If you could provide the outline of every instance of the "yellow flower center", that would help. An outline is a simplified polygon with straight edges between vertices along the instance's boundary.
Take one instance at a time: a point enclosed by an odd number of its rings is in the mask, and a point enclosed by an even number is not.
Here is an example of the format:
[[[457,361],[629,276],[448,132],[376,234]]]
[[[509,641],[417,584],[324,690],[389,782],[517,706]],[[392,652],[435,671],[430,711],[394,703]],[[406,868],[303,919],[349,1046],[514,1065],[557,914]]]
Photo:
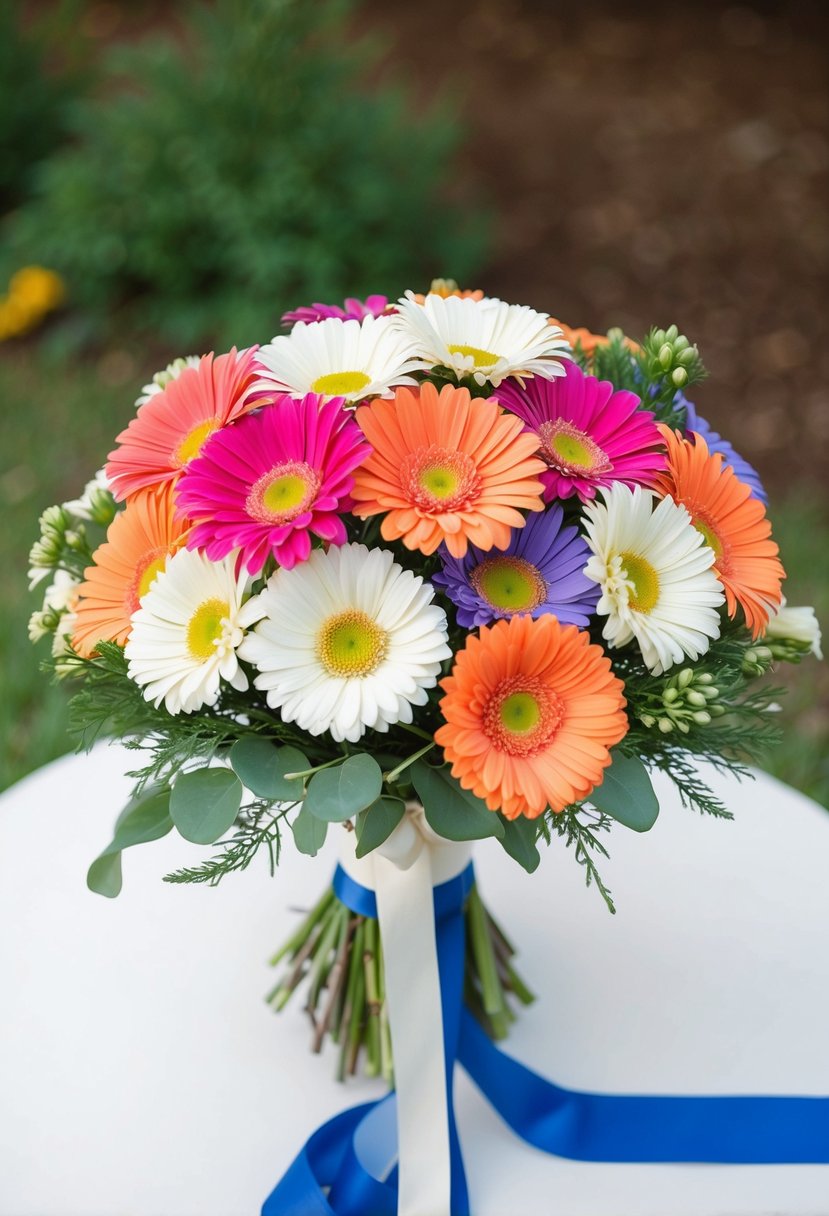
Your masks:
[[[384,660],[388,647],[388,634],[367,614],[359,610],[349,609],[328,618],[323,624],[317,636],[316,647],[318,658],[329,675],[343,678],[364,677],[375,671]]]
[[[407,456],[401,466],[401,486],[407,494],[411,503],[425,514],[436,514],[467,509],[477,499],[481,489],[481,481],[474,460],[464,452],[434,445],[418,449]]]
[[[419,479],[421,487],[427,491],[434,499],[444,500],[452,496],[457,490],[459,479],[458,471],[447,465],[433,465],[421,470]]]
[[[371,378],[365,373],[361,371],[344,371],[342,372],[324,374],[315,379],[311,386],[311,390],[316,393],[328,396],[348,396],[358,393],[371,383]]]
[[[164,570],[169,552],[166,548],[160,547],[147,551],[136,564],[133,578],[127,589],[125,596],[125,607],[128,615],[132,615],[140,606],[140,601],[150,588],[158,573]]]
[[[592,476],[605,475],[612,470],[612,464],[603,450],[589,435],[564,418],[541,422],[537,432],[541,443],[541,455],[551,467],[568,476]]]
[[[214,597],[201,603],[188,622],[186,637],[187,648],[192,658],[201,661],[207,661],[216,654],[216,643],[221,639],[230,611],[229,603]]]
[[[493,366],[499,361],[500,355],[487,350],[463,344],[449,344],[447,348],[451,354],[458,354],[465,357],[472,357],[475,367],[488,368]]]
[[[309,508],[316,497],[320,486],[320,477],[310,465],[302,461],[290,461],[275,466],[259,478],[250,489],[245,504],[247,513],[262,524],[279,525],[290,522]]]
[[[137,588],[137,596],[139,600],[146,594],[158,573],[165,569],[167,553],[150,561],[141,574]]]
[[[719,538],[712,528],[704,522],[699,517],[695,517],[692,521],[695,528],[701,534],[706,545],[712,549],[717,559],[721,558],[723,554],[723,547]]]
[[[173,462],[180,467],[185,466],[197,456],[208,439],[220,426],[218,417],[214,417],[199,424],[190,431],[181,442],[173,455]]]
[[[530,692],[516,692],[506,697],[500,705],[500,718],[502,724],[507,731],[514,734],[525,734],[536,727],[541,717],[541,709],[536,698]]]
[[[620,555],[625,579],[634,586],[629,598],[629,606],[634,610],[648,615],[658,603],[660,586],[658,574],[653,565],[642,556],[629,552],[625,552]]]
[[[547,589],[545,581],[536,567],[524,559],[511,556],[487,558],[471,572],[470,581],[474,589],[493,607],[508,615],[518,612],[531,611],[544,601]]]

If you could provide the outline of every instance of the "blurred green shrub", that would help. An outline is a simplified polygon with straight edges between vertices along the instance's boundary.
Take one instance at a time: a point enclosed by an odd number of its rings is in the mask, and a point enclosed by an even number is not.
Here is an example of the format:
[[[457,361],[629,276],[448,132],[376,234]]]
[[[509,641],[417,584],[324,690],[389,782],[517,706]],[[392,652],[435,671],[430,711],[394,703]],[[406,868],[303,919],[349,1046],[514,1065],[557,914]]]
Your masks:
[[[85,83],[79,66],[77,53],[81,44],[77,31],[77,3],[72,0],[60,0],[24,26],[21,5],[13,0],[0,0],[0,214],[6,213],[24,201],[31,188],[35,171],[39,163],[61,143],[66,134],[68,104]]]
[[[428,284],[434,273],[462,276],[473,268],[482,244],[480,218],[443,199],[459,131],[442,108],[411,115],[399,89],[372,89],[372,58],[344,34],[343,21],[353,6],[333,0],[218,0],[188,8],[183,39],[155,37],[133,48],[117,48],[105,57],[102,96],[74,108],[74,144],[53,157],[40,173],[38,196],[8,227],[5,241],[17,264],[34,259],[64,275],[73,305],[86,311],[101,332],[112,322],[157,331],[182,348],[210,340],[226,345],[271,338],[282,310],[306,302]]]

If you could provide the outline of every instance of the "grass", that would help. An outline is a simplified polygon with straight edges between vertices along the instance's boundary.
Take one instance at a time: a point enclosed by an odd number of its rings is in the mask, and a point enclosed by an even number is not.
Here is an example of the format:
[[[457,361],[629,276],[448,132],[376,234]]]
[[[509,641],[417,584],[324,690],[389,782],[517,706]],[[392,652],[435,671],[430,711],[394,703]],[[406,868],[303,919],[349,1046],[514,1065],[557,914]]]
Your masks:
[[[30,646],[25,625],[39,598],[26,593],[27,553],[38,534],[38,514],[52,503],[76,497],[111,448],[114,436],[128,420],[137,390],[153,369],[139,364],[125,351],[110,351],[94,362],[70,361],[42,345],[28,344],[0,353],[0,399],[4,403],[0,455],[0,504],[4,526],[0,530],[0,559],[5,576],[0,591],[0,789],[71,748],[67,729],[66,688],[53,685],[38,667],[49,643]],[[789,691],[783,705],[785,741],[768,757],[767,770],[829,808],[829,668],[809,657],[797,668],[783,667],[773,676],[776,684],[785,683]],[[791,604],[814,604],[821,620],[829,623],[829,569],[822,557],[829,546],[829,515],[815,493],[800,493],[772,503],[775,530],[789,575],[786,590]]]

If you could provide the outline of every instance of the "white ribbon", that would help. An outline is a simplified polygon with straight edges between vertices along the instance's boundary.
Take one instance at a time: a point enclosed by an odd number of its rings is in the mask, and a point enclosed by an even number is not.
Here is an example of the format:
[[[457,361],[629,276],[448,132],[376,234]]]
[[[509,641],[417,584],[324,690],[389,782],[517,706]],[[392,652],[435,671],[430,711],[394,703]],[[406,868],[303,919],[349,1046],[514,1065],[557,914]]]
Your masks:
[[[412,804],[398,826],[382,846],[363,859],[356,859],[354,832],[346,835],[341,852],[341,867],[357,882],[375,892],[384,958],[386,995],[394,1061],[399,1161],[398,1216],[449,1216],[451,1188],[450,1140],[441,1001],[432,888],[461,874],[471,860],[471,844],[447,841],[430,830],[421,807]]]

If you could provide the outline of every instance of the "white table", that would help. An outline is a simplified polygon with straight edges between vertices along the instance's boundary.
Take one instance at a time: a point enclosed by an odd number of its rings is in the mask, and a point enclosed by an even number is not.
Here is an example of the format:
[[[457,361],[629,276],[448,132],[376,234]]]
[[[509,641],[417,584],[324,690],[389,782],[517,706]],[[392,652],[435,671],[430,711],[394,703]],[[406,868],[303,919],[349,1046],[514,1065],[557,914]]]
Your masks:
[[[333,1057],[307,1054],[308,1029],[298,1008],[276,1017],[261,1000],[273,979],[264,961],[296,919],[291,906],[309,905],[328,878],[334,854],[311,861],[286,848],[275,881],[263,861],[214,889],[163,885],[161,875],[201,854],[175,835],[124,854],[125,891],[109,902],[85,890],[85,867],[105,843],[128,790],[129,755],[116,746],[53,763],[0,798],[0,1216],[247,1216],[260,1204],[312,1129],[333,1113],[379,1092],[378,1084],[356,1081],[342,1088],[331,1080]],[[646,837],[616,827],[605,872],[620,910],[611,918],[566,851],[553,846],[535,876],[526,877],[491,841],[477,848],[476,865],[484,896],[522,948],[521,968],[540,996],[513,1031],[508,1050],[562,1085],[611,1092],[829,1094],[829,813],[768,777],[746,785],[713,779],[738,816],[734,824],[703,820],[680,808],[668,782],[658,782],[663,814]],[[518,1142],[461,1075],[456,1103],[475,1216],[825,1216],[829,1211],[829,1166],[591,1166],[546,1156]]]

